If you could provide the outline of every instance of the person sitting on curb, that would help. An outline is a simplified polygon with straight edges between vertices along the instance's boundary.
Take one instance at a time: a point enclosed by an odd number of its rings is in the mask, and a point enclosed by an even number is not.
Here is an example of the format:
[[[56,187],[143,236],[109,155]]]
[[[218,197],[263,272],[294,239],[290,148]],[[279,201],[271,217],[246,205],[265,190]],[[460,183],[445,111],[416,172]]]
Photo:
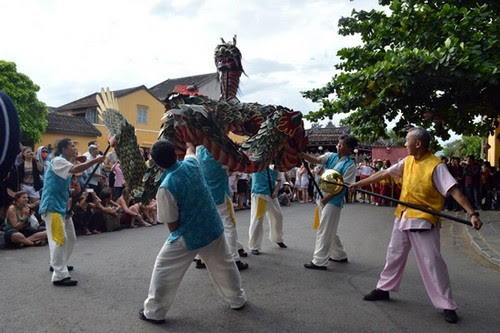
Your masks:
[[[40,231],[32,227],[29,221],[31,214],[31,210],[28,204],[28,200],[29,200],[27,192],[23,191],[19,191],[15,195],[14,203],[8,208],[6,216],[5,232],[4,237],[6,244],[11,247],[21,248],[25,246],[42,246],[47,244],[47,235],[46,231]]]
[[[142,216],[140,210],[141,203],[129,205],[132,199],[128,189],[124,188],[121,195],[116,202],[120,206],[122,211],[120,219],[122,226],[130,228],[136,228],[138,227],[135,223],[136,220],[144,226],[149,227],[152,225],[145,221]]]

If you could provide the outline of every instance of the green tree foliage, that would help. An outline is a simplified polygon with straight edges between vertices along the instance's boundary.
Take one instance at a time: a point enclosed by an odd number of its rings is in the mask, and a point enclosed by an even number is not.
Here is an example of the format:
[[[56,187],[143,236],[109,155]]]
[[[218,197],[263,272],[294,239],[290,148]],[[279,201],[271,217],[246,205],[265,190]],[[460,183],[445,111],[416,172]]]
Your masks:
[[[402,136],[395,131],[393,130],[388,130],[386,136],[389,141],[392,145],[400,147],[404,147],[405,143],[405,136]]]
[[[445,145],[443,152],[445,156],[450,157],[456,156],[457,157],[465,157],[470,155],[474,155],[477,160],[480,156],[481,148],[481,138],[476,136],[463,136],[461,140],[456,140]]]
[[[485,136],[497,127],[500,104],[499,72],[500,52],[498,37],[500,22],[497,17],[500,9],[500,1],[476,0],[379,0],[380,5],[389,6],[388,11],[353,11],[351,16],[339,19],[339,33],[344,36],[359,34],[363,42],[361,46],[341,49],[338,53],[341,62],[335,66],[339,71],[325,87],[303,92],[303,96],[323,105],[319,110],[310,113],[305,117],[312,122],[341,113],[349,114],[341,123],[350,125],[354,134],[364,139],[372,140],[385,136],[386,122],[396,121],[395,131],[402,133],[406,126],[420,126],[428,129],[435,135],[445,140],[449,139],[448,131],[452,130],[459,134]]]
[[[0,89],[10,96],[14,103],[18,112],[21,131],[23,138],[28,141],[37,142],[41,141],[41,134],[45,131],[47,124],[46,116],[48,111],[46,105],[42,102],[38,100],[36,94],[40,89],[27,75],[17,72],[15,63],[0,60]]]

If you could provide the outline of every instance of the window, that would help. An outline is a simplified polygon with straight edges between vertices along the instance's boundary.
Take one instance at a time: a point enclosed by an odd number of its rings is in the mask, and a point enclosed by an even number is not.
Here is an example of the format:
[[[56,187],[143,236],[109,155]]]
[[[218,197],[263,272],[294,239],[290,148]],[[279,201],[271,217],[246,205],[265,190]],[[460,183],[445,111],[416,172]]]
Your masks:
[[[143,106],[137,108],[137,124],[147,124],[147,115],[148,111],[146,107],[141,107]]]
[[[95,109],[90,109],[85,112],[85,118],[90,122],[93,124],[97,124],[98,122],[97,110]]]

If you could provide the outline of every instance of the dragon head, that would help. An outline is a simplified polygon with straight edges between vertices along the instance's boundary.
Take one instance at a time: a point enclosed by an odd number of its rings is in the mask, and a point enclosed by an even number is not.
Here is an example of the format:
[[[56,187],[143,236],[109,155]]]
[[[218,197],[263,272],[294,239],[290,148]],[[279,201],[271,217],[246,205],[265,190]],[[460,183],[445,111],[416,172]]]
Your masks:
[[[221,44],[217,45],[215,49],[214,59],[216,67],[219,72],[234,71],[244,73],[241,61],[242,57],[240,50],[236,46],[236,35],[235,35],[232,42],[226,42],[221,37]]]

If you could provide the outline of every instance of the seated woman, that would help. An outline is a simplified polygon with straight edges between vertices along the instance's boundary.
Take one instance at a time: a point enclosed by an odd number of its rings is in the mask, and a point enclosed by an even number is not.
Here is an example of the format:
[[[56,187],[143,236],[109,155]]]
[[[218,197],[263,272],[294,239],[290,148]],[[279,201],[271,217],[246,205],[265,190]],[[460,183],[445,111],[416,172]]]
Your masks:
[[[18,191],[15,195],[13,204],[8,208],[5,223],[5,232],[4,237],[5,241],[8,246],[21,248],[25,246],[44,246],[47,242],[47,235],[46,231],[40,231],[32,227],[29,221],[31,214],[31,210],[28,204],[28,194],[24,191]]]
[[[118,198],[117,203],[122,209],[122,213],[120,219],[123,226],[131,228],[139,227],[135,223],[136,219],[143,225],[149,227],[152,225],[148,223],[142,218],[140,211],[142,205],[139,203],[128,206],[132,198],[127,188],[123,188],[122,195]]]
[[[91,205],[88,199],[89,193],[85,192],[78,198],[78,194],[80,193],[80,186],[77,177],[73,177],[72,183],[70,185],[71,196],[72,200],[78,200],[74,208],[73,223],[74,221],[75,230],[78,235],[86,235],[99,234],[100,232],[93,222],[92,218]]]
[[[157,220],[157,204],[155,199],[151,199],[148,205],[142,204],[140,208],[139,212],[143,215],[145,220],[151,224],[151,225],[162,224],[162,223]]]
[[[95,197],[94,198],[92,219],[94,223],[102,226],[101,231],[115,231],[121,229],[120,224],[120,216],[119,212],[121,208],[116,202],[112,201],[112,190],[108,187],[102,190],[99,198],[96,197],[94,192],[92,193]]]

